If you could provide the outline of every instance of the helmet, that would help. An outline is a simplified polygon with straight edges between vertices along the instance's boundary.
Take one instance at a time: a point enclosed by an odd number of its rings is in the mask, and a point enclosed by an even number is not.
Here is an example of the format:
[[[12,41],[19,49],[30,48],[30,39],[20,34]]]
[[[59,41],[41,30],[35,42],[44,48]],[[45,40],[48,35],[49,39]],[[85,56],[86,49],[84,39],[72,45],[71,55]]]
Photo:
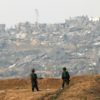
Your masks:
[[[35,69],[33,67],[32,72],[35,72]]]
[[[66,67],[63,67],[63,70],[66,71],[67,70]]]

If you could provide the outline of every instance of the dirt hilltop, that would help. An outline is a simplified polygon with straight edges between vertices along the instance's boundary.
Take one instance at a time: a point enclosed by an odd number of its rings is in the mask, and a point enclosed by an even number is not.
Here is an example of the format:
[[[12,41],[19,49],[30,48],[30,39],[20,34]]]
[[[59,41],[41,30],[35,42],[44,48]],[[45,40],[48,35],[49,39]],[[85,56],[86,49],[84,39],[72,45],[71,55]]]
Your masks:
[[[92,76],[92,75],[90,76],[76,76],[71,78],[71,82],[69,88],[68,86],[64,89],[62,91],[61,86],[61,82],[63,82],[59,79],[47,78],[49,79],[39,79],[39,85],[40,91],[38,92],[32,92],[31,89],[31,83],[30,79],[12,79],[0,80],[0,100],[100,100],[100,75],[96,75]]]

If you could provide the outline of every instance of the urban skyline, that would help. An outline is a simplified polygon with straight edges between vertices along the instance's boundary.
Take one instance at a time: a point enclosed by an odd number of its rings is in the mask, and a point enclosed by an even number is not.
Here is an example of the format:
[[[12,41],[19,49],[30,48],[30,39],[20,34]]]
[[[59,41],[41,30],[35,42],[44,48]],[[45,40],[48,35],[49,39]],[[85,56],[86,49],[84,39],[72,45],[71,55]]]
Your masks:
[[[72,17],[86,15],[90,17],[100,17],[100,13],[99,12],[100,8],[99,3],[100,5],[100,1],[98,0],[80,0],[58,0],[40,0],[9,0],[10,1],[4,0],[0,0],[0,13],[1,11],[0,18],[0,23],[3,24],[7,24],[5,25],[10,26],[20,22],[24,22],[28,21],[33,23],[37,20],[36,17],[36,8],[38,12],[38,21],[41,23],[55,23],[64,22],[65,20],[66,19]]]

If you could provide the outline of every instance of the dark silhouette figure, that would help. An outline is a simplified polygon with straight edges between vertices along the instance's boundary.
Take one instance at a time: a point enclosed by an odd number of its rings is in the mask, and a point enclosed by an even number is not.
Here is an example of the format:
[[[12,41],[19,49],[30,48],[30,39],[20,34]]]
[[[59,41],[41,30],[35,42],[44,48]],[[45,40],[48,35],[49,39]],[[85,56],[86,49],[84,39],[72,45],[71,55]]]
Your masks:
[[[65,84],[68,85],[69,85],[70,77],[69,73],[65,67],[63,69],[62,76],[62,80],[63,80],[62,84],[62,88],[64,88]]]
[[[31,78],[32,85],[32,89],[33,93],[35,88],[38,92],[39,91],[37,78],[37,74],[36,74],[34,69],[32,69]]]

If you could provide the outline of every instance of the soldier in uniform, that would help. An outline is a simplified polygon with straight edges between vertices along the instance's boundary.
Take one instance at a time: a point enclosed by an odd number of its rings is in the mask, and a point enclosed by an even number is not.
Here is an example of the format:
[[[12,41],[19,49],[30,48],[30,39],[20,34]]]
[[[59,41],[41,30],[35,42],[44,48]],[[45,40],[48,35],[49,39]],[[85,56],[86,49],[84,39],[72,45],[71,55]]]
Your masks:
[[[31,77],[32,89],[33,93],[35,88],[38,92],[39,91],[37,78],[37,74],[35,73],[35,69],[32,69]]]
[[[62,84],[62,88],[64,88],[65,84],[68,85],[69,85],[70,80],[70,76],[68,71],[67,70],[65,66],[63,69],[62,76],[62,80],[63,80]]]

